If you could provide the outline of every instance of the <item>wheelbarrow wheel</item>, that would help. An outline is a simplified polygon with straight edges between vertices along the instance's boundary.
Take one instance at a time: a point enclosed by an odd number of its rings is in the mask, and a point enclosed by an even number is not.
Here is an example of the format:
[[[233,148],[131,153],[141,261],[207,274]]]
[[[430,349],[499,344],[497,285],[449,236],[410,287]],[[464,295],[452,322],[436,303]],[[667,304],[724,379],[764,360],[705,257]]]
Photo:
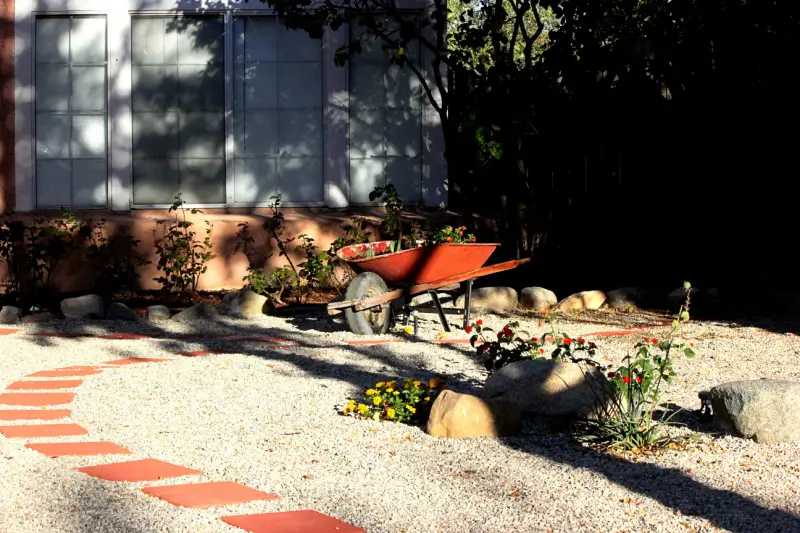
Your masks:
[[[389,305],[385,305],[361,311],[356,311],[352,308],[345,309],[346,320],[352,332],[361,335],[383,334],[388,331],[390,324],[390,309]],[[363,272],[355,277],[349,284],[345,296],[345,300],[357,300],[379,296],[388,292],[388,287],[382,278],[373,272]]]

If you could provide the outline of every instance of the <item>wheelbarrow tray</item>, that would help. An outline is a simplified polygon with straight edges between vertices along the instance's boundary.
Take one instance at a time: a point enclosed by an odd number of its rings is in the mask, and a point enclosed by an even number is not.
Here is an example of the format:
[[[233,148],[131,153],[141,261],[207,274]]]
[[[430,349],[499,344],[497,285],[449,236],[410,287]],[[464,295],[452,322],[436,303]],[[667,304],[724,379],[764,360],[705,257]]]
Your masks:
[[[416,285],[432,283],[480,269],[499,245],[495,243],[445,243],[423,246],[392,253],[386,253],[390,248],[392,241],[380,241],[371,243],[358,244],[345,247],[337,252],[338,257],[358,272],[372,272],[378,275],[390,286]],[[370,251],[375,254],[368,258]]]

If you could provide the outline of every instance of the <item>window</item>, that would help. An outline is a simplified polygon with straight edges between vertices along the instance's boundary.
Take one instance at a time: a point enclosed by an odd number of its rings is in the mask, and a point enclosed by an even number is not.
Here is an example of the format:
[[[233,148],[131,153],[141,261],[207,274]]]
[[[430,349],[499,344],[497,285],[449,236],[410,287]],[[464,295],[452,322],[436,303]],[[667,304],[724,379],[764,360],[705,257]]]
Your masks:
[[[131,24],[132,40],[132,76],[131,99],[132,112],[133,204],[170,204],[179,191],[187,203],[222,204],[226,202],[224,32],[224,22],[221,16],[185,17],[134,17]]]
[[[320,202],[324,200],[323,172],[322,51],[320,40],[311,39],[304,31],[289,31],[276,17],[241,17],[234,20],[234,147],[235,203],[268,202],[271,195],[280,194],[285,202]]]
[[[36,196],[38,205],[44,207],[102,207],[107,205],[107,154],[106,17],[73,16],[69,17],[40,17],[36,19],[35,54],[35,148]]]
[[[404,201],[419,203],[422,199],[421,177],[422,91],[418,79],[409,68],[391,64],[379,40],[362,38],[362,53],[354,55],[350,60],[350,108],[349,149],[351,201],[359,203],[369,202],[369,193],[376,186],[393,183]],[[419,46],[412,42],[406,56],[417,65],[421,64]],[[351,24],[351,39],[358,39],[359,26]]]

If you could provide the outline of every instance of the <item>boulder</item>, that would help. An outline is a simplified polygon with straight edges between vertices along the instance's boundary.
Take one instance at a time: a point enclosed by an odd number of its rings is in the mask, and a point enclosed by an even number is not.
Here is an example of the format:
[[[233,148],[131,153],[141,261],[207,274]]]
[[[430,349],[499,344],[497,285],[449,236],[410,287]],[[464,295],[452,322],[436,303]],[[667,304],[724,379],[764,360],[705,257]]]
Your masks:
[[[271,313],[274,307],[267,297],[259,294],[249,289],[243,289],[240,293],[238,299],[233,299],[230,303],[229,312],[236,313],[247,316],[258,316]]]
[[[607,298],[606,303],[610,308],[617,310],[624,310],[637,308],[644,299],[646,295],[645,291],[636,287],[623,287],[621,288],[615,289],[606,293]]]
[[[524,414],[531,415],[575,418],[580,419],[595,418],[600,406],[605,400],[605,390],[606,378],[599,373],[590,374],[584,366],[576,363],[566,363],[544,360],[527,360],[513,363],[502,367],[488,378],[484,386],[483,397],[508,401]]]
[[[475,396],[457,393],[449,390],[444,390],[439,394],[432,407],[427,425],[427,431],[430,436],[452,438],[481,437],[503,437],[517,435],[521,429],[521,418],[519,412],[508,402],[497,400],[484,400]]]
[[[520,305],[525,308],[542,313],[549,310],[558,303],[555,293],[547,289],[540,287],[528,287],[523,289],[520,294]]]
[[[21,323],[26,324],[33,324],[44,323],[48,322],[57,321],[58,319],[55,315],[49,312],[43,312],[25,316],[21,319]]]
[[[557,303],[555,307],[558,310],[573,310],[598,309],[607,301],[607,296],[603,291],[594,290],[592,291],[583,291],[571,295]]]
[[[433,303],[432,296],[428,293],[423,293],[413,297],[410,303],[411,307],[428,306],[433,307]],[[436,292],[443,307],[448,307],[453,305],[453,297],[449,294]]]
[[[489,312],[496,312],[501,313],[514,311],[518,303],[518,294],[513,288],[507,287],[483,287],[472,290],[471,307],[472,310],[479,309]],[[455,307],[463,309],[465,306],[465,295],[460,295],[455,302]]]
[[[6,305],[8,306],[3,306],[0,310],[0,324],[18,324],[20,321],[21,310],[17,307]]]
[[[127,321],[139,321],[139,316],[126,305],[119,302],[114,302],[109,305],[106,315],[106,319],[110,320]]]
[[[165,306],[161,305],[156,305],[147,307],[145,314],[145,319],[152,322],[167,320],[170,318],[170,313],[169,309]]]
[[[185,323],[200,320],[217,318],[218,312],[216,308],[211,304],[207,302],[203,302],[189,307],[178,313],[171,318],[172,321]]]
[[[740,437],[750,438],[759,443],[776,443],[800,441],[800,383],[791,381],[771,380],[751,380],[725,383],[712,388],[709,394],[715,420],[722,429]]]
[[[60,305],[62,313],[66,318],[101,318],[105,317],[105,302],[101,296],[93,294],[62,300]]]

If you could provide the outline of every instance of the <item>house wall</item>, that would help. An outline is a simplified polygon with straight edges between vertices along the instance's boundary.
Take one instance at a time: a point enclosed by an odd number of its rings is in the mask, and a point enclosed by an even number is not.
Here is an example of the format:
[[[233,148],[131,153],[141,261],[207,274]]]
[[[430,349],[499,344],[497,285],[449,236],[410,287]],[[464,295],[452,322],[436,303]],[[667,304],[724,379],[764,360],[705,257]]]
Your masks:
[[[13,206],[14,200],[14,8],[14,0],[0,0],[0,213],[4,212]]]

